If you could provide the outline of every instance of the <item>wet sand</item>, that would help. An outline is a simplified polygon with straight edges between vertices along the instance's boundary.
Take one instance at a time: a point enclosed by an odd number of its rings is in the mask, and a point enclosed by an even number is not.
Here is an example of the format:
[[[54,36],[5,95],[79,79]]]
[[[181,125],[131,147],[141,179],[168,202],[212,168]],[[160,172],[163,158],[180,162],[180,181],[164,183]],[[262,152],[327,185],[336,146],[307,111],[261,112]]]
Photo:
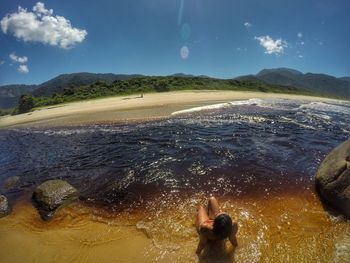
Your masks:
[[[141,209],[121,212],[116,212],[90,207],[80,202],[59,210],[54,219],[49,222],[42,222],[27,198],[15,204],[12,214],[0,220],[0,253],[2,262],[198,262],[195,250],[197,243],[197,234],[192,224],[197,204],[205,202],[205,196],[199,194],[191,195],[181,194],[181,196],[172,195],[156,197]],[[313,191],[283,194],[272,196],[260,195],[260,197],[233,199],[229,197],[221,197],[222,208],[239,220],[239,230],[238,237],[239,245],[235,251],[227,243],[225,248],[221,246],[209,247],[199,259],[199,262],[348,262],[350,251],[350,225],[344,221],[327,215]]]
[[[244,100],[254,98],[274,98],[295,99],[319,101],[324,101],[328,99],[308,96],[284,94],[254,92],[234,91],[207,91],[186,91],[144,94],[143,98],[137,95],[113,97],[52,106],[41,108],[29,113],[11,116],[0,117],[0,128],[15,127],[46,127],[89,124],[114,123],[151,120],[169,117],[172,112],[178,111],[194,107],[237,100]]]

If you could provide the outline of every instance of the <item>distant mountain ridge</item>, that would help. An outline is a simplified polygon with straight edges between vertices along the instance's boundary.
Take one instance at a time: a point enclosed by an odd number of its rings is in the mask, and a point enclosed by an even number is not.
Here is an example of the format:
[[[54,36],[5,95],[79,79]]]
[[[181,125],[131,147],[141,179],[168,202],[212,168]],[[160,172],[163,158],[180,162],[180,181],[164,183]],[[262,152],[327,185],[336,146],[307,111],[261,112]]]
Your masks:
[[[29,93],[34,90],[37,86],[35,85],[6,85],[0,87],[0,108],[6,109],[8,108],[12,108],[17,102],[20,95],[24,93]]]
[[[234,78],[236,80],[276,85],[292,87],[325,94],[325,95],[350,99],[350,77],[337,78],[329,75],[323,74],[303,73],[294,69],[284,68],[277,68],[273,69],[264,69],[255,75],[247,75]],[[36,97],[51,96],[56,93],[62,92],[65,88],[92,84],[97,81],[104,81],[111,84],[113,81],[133,79],[133,78],[144,77],[144,75],[138,74],[132,74],[94,73],[80,72],[82,73],[62,74],[39,85],[10,85],[0,86],[0,108],[11,108],[15,106],[21,94],[28,93]],[[194,77],[214,79],[204,75],[196,76],[189,74],[177,73],[169,76],[184,78],[189,78]]]
[[[340,79],[347,81],[349,81],[350,83],[350,77],[341,77]]]
[[[138,77],[142,77],[142,75],[135,74],[131,75],[122,74],[102,73],[94,73],[80,72],[82,73],[62,74],[52,79],[41,84],[33,90],[32,95],[37,97],[42,96],[50,96],[56,93],[62,92],[64,88],[72,86],[78,86],[87,85],[93,83],[97,81],[105,81],[108,83],[118,80],[124,80]]]
[[[305,74],[299,71],[293,69],[285,68],[277,68],[273,69],[267,69],[261,70],[258,74],[254,75],[249,75],[241,76],[234,79],[255,82],[262,82],[268,84],[286,86],[294,87],[303,89],[309,91],[321,93],[325,95],[336,97],[340,97],[350,99],[350,77],[335,78],[337,77],[324,74],[307,73]]]
[[[175,74],[169,75],[175,77],[192,78],[194,77],[205,78],[211,78],[205,75],[200,75],[198,76],[190,74],[181,73],[177,73]]]
[[[129,75],[125,74],[99,73],[94,73],[80,72],[82,73],[62,74],[50,80],[38,85],[12,85],[0,86],[0,108],[6,109],[7,108],[11,108],[15,106],[21,94],[27,93],[31,94],[36,97],[45,96],[52,96],[53,94],[62,92],[67,87],[87,85],[91,84],[97,81],[105,81],[108,83],[118,80],[124,80],[138,77],[142,77],[144,75],[137,74]]]

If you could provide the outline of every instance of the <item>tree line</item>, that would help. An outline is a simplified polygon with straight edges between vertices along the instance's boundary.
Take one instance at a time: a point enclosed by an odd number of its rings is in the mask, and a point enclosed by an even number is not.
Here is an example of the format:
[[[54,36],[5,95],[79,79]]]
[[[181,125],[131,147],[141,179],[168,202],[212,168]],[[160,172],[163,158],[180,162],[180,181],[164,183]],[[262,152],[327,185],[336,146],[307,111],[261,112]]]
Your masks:
[[[103,81],[98,81],[89,85],[77,86],[71,86],[64,88],[62,92],[55,93],[50,96],[42,97],[35,97],[29,94],[24,94],[20,97],[16,107],[11,114],[19,114],[29,112],[36,108],[70,102],[119,95],[141,94],[155,92],[164,92],[182,90],[222,90],[272,92],[277,93],[287,93],[311,95],[316,94],[306,94],[305,91],[290,87],[278,86],[261,83],[233,80],[227,80],[199,77],[177,77],[141,77],[125,80],[117,80],[111,83]]]

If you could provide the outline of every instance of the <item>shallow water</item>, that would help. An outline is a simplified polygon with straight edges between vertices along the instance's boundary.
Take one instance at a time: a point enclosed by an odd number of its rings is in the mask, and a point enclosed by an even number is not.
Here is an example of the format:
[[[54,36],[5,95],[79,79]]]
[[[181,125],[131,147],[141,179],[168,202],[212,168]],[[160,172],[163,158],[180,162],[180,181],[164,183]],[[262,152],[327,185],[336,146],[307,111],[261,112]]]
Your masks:
[[[281,100],[251,100],[206,110],[195,111],[177,115],[169,119],[155,122],[115,126],[92,126],[46,129],[13,129],[0,131],[0,182],[11,176],[20,176],[20,183],[15,190],[5,192],[14,206],[12,215],[0,220],[0,254],[7,254],[11,262],[21,262],[25,259],[40,262],[54,261],[95,262],[192,262],[197,260],[194,253],[197,239],[193,224],[196,207],[199,203],[204,204],[207,196],[213,194],[219,197],[224,209],[239,220],[239,247],[234,251],[211,248],[200,258],[200,262],[213,262],[213,256],[224,262],[347,262],[350,258],[350,225],[340,218],[328,215],[315,195],[313,176],[320,162],[328,152],[349,136],[350,105],[346,103],[328,103]],[[62,178],[76,187],[82,195],[82,202],[60,210],[55,219],[48,223],[41,222],[30,203],[30,194],[35,185],[52,178]],[[14,252],[15,246],[21,246],[21,253]]]

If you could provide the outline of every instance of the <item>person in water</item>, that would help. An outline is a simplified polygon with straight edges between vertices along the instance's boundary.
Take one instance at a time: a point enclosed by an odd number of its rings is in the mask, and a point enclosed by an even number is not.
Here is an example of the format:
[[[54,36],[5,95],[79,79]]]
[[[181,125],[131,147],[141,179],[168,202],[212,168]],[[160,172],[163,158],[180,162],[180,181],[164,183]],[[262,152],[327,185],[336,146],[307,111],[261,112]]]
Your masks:
[[[199,243],[196,252],[197,255],[201,255],[200,254],[208,242],[224,241],[227,237],[234,248],[237,246],[236,234],[238,230],[238,225],[236,220],[232,220],[228,214],[221,211],[217,199],[214,197],[210,197],[208,201],[208,205],[207,210],[202,206],[200,204],[198,211],[195,224],[197,231],[199,235]]]

